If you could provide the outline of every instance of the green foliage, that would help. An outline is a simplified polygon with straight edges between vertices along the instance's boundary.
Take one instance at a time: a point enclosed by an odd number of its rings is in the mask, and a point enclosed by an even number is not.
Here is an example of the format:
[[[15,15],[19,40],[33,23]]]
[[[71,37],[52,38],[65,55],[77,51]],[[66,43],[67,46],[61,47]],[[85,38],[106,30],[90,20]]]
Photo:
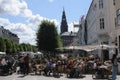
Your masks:
[[[16,44],[15,45],[17,51],[15,52],[20,52],[20,45]]]
[[[25,43],[21,43],[23,44],[20,44],[23,49],[23,51],[27,51],[27,47]]]
[[[12,45],[11,40],[5,39],[6,47],[6,53],[11,53],[12,51]]]
[[[39,51],[43,51],[52,52],[56,50],[56,48],[58,48],[62,46],[60,38],[56,29],[56,27],[54,23],[55,22],[51,22],[47,20],[43,20],[41,24],[40,23],[36,36],[37,34],[37,40],[36,38],[37,44],[37,46]]]
[[[6,50],[6,45],[3,38],[0,38],[0,50],[1,52],[5,52]]]
[[[36,47],[32,45],[27,43],[28,44],[24,43],[21,43],[20,46],[20,51],[29,51],[36,52],[37,51]]]
[[[27,43],[26,45],[26,43],[16,44],[11,40],[2,38],[0,38],[0,51],[3,52],[7,52],[5,53],[10,54],[17,53],[23,51],[28,51],[37,52],[37,51],[36,47],[32,45]]]
[[[15,44],[15,42],[14,44],[12,40],[12,53],[17,53],[17,48]]]
[[[37,50],[36,46],[32,46],[32,48],[33,52],[37,52]]]
[[[24,50],[21,44],[18,46],[20,51],[24,51]]]

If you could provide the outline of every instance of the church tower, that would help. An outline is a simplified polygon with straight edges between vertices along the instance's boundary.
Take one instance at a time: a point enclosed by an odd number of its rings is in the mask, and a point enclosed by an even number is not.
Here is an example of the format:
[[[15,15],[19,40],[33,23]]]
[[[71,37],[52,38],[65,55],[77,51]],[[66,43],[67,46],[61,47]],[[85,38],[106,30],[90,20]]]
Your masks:
[[[65,13],[65,10],[63,8],[62,19],[60,29],[61,30],[61,34],[65,32],[68,32],[68,26]]]

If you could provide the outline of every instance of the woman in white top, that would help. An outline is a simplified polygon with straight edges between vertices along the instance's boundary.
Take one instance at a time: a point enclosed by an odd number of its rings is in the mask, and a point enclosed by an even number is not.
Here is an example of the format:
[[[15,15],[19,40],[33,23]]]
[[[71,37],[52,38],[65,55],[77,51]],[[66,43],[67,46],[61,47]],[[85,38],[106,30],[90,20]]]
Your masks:
[[[7,64],[7,63],[5,59],[6,58],[2,58],[1,62],[2,66],[8,65]]]

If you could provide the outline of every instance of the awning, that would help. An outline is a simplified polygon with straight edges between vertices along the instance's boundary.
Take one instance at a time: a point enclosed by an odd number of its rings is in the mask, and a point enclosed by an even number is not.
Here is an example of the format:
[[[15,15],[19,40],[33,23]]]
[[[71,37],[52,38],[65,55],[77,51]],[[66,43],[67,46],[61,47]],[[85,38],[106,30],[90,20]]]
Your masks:
[[[5,55],[7,53],[3,52],[0,52],[0,55]]]
[[[102,44],[104,45],[91,45],[77,46],[68,46],[60,48],[56,48],[58,49],[69,50],[83,50],[88,52],[91,51],[99,49],[106,49],[113,48],[117,48],[117,46],[112,45],[108,45]]]

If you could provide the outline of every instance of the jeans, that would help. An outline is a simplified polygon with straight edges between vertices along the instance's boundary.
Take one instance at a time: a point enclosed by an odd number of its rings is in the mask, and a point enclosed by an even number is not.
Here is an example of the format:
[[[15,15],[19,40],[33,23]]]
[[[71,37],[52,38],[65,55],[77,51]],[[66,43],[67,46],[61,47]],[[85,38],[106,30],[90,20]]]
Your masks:
[[[116,78],[118,70],[118,66],[117,65],[113,65],[112,72],[112,80],[116,80]]]

